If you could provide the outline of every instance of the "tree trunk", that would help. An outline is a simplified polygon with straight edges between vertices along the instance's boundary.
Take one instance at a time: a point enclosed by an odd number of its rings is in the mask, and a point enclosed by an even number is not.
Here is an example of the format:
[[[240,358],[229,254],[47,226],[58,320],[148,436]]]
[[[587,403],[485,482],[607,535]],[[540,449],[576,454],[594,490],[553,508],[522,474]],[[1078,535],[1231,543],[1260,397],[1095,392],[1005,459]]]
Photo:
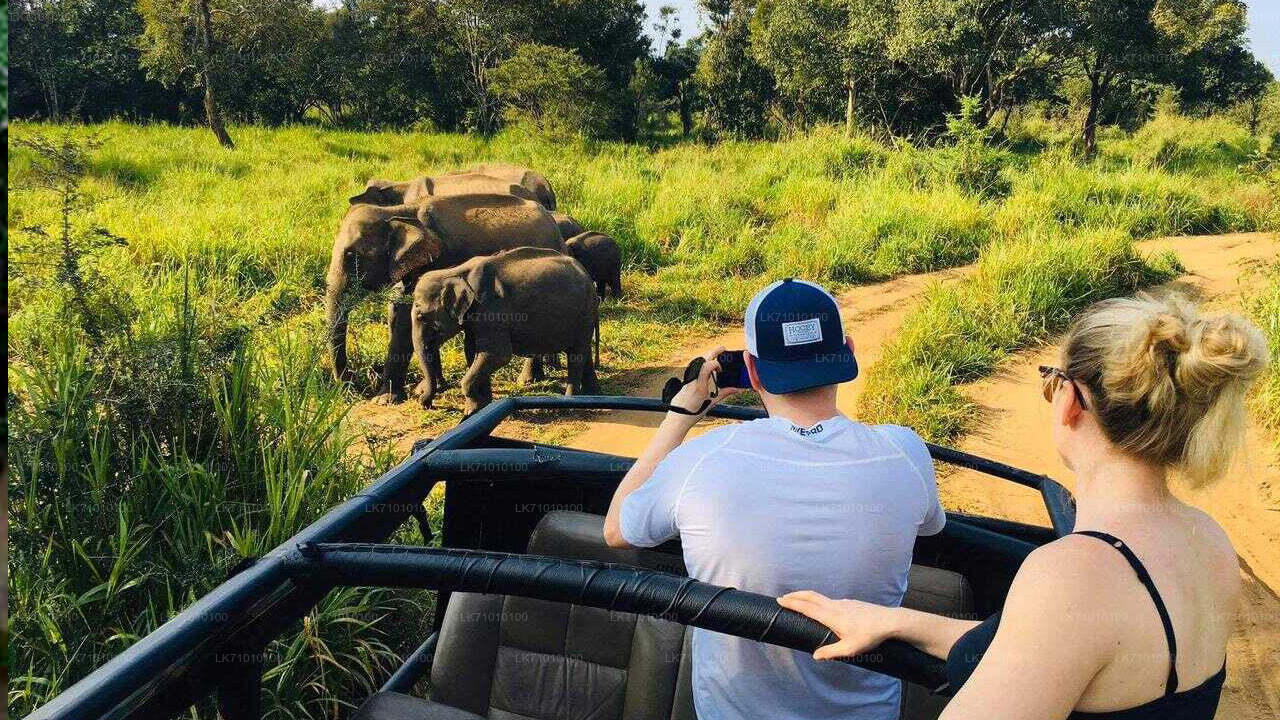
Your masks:
[[[691,89],[685,85],[691,81],[681,81],[678,96],[679,112],[682,129],[682,137],[686,138],[691,134],[693,126]]]
[[[854,115],[856,96],[856,87],[855,82],[851,76],[847,82],[846,88],[847,92],[845,120],[845,133],[846,137],[851,137],[853,133],[854,121]]]
[[[1089,105],[1082,129],[1082,147],[1085,157],[1092,158],[1096,153],[1096,134],[1099,110],[1105,83],[1095,76],[1090,76],[1090,85]]]
[[[211,14],[209,0],[199,0],[199,21],[201,41],[202,65],[200,75],[204,91],[204,106],[209,126],[223,148],[234,149],[234,143],[225,128],[216,102],[212,66],[213,47],[211,24]]]

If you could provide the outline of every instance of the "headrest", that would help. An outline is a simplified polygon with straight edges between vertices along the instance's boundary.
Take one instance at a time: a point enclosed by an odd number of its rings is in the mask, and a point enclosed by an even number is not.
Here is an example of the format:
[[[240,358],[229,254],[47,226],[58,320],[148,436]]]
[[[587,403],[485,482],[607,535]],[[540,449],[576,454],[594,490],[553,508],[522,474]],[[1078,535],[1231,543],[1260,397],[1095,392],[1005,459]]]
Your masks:
[[[618,549],[609,547],[604,541],[603,532],[604,516],[572,511],[554,511],[545,515],[535,528],[529,542],[527,553],[571,559],[584,559],[602,562],[618,563],[683,575],[687,572],[677,543],[668,543],[653,549]]]

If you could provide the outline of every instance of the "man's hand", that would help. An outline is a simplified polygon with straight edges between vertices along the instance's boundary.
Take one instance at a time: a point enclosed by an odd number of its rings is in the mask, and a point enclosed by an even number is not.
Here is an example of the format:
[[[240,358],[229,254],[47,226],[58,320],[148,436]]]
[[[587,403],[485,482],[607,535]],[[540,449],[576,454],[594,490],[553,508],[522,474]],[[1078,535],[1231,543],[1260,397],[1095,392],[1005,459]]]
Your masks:
[[[668,412],[667,419],[679,418],[690,425],[695,424],[713,407],[741,390],[737,388],[717,388],[714,383],[713,374],[721,369],[717,357],[726,349],[722,346],[718,346],[702,356],[704,361],[696,381],[685,384],[672,400],[670,404],[696,413],[710,398],[711,402],[696,415],[684,415]]]

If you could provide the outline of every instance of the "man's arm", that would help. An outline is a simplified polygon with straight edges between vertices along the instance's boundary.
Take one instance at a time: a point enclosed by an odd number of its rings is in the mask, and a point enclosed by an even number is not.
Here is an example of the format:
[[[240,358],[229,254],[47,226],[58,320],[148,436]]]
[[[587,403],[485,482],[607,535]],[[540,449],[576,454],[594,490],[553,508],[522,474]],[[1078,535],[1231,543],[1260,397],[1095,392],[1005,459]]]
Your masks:
[[[713,401],[700,415],[685,415],[673,412],[667,413],[654,436],[618,486],[611,501],[604,524],[604,539],[609,546],[619,548],[633,547],[621,533],[621,509],[626,497],[646,483],[658,466],[673,450],[681,445],[688,433],[713,405],[738,392],[735,388],[719,389]],[[715,358],[724,348],[718,347],[704,356],[705,361],[696,381],[685,385],[673,399],[671,404],[691,410],[698,408],[709,398],[713,387],[712,374],[720,368]]]

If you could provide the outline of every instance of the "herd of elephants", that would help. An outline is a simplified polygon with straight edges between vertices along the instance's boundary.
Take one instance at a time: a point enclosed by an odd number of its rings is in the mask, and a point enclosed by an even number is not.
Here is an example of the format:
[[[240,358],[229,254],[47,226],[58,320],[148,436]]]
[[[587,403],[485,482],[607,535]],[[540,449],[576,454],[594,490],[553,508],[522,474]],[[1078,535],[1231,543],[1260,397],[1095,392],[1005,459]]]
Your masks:
[[[398,297],[389,304],[390,343],[378,384],[379,400],[394,403],[406,401],[405,379],[411,350],[417,356],[424,379],[415,390],[427,408],[445,383],[440,357],[440,346],[461,331],[468,368],[461,382],[468,415],[492,401],[491,375],[516,355],[526,358],[520,380],[522,384],[543,377],[543,357],[556,364],[560,353],[567,353],[566,394],[599,392],[595,371],[599,350],[599,305],[606,292],[621,295],[621,254],[614,238],[587,230],[569,215],[557,212],[555,192],[543,174],[525,167],[497,163],[407,181],[369,180],[364,191],[352,198],[337,233],[328,270],[326,300],[333,371],[340,381],[355,381],[347,356],[347,326],[352,305],[370,293],[394,287]],[[591,350],[593,334],[597,344],[594,358]]]

